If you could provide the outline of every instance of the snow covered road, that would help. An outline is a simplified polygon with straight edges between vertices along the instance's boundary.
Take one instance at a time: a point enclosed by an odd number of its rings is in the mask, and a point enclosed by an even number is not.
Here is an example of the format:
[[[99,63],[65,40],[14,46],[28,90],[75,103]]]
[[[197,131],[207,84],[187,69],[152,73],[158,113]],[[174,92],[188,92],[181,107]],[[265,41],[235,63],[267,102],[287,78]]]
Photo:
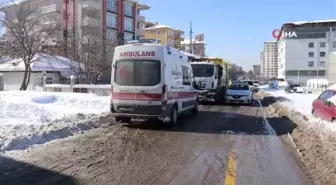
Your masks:
[[[4,151],[16,149],[23,149],[32,145],[71,135],[81,131],[96,127],[97,120],[100,116],[108,113],[109,109],[109,96],[99,96],[92,94],[65,93],[22,91],[5,91],[0,93],[0,151]]]

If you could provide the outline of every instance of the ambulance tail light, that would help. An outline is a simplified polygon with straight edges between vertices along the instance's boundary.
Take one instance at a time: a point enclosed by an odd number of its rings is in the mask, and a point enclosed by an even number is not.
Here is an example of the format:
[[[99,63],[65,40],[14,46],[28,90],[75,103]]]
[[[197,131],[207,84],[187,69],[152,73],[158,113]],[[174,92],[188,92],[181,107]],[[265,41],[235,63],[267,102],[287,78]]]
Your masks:
[[[111,83],[111,100],[113,97],[113,85]]]

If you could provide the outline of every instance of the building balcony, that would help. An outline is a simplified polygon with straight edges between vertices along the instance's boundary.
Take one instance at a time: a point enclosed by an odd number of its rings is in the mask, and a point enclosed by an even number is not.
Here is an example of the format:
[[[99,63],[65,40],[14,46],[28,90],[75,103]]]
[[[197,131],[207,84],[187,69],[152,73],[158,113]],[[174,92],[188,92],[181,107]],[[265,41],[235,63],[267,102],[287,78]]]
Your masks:
[[[145,16],[137,15],[137,20],[138,22],[142,22],[145,23]]]
[[[85,16],[83,19],[83,25],[85,26],[89,25],[96,26],[101,26],[101,21],[98,19],[91,17]]]
[[[41,7],[41,14],[47,14],[56,12],[60,13],[61,11],[61,5],[59,4],[51,4],[53,5],[45,6],[46,7]]]
[[[101,10],[102,8],[101,2],[99,2],[95,0],[82,0],[82,8],[86,9],[90,9]]]
[[[135,33],[137,37],[138,36],[142,37],[146,34],[145,33],[144,29],[137,29]]]

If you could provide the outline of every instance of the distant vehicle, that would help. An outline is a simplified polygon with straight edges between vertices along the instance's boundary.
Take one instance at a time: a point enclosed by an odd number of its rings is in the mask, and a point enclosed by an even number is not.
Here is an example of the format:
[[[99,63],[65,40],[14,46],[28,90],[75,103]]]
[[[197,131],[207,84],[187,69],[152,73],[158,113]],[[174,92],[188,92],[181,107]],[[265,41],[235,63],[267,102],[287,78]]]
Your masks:
[[[257,92],[258,90],[259,89],[255,87],[257,86],[255,86],[253,81],[251,80],[246,80],[244,81],[243,82],[243,83],[247,83],[249,85],[249,89],[253,92]]]
[[[160,44],[144,43],[135,43],[116,47],[115,50],[112,65],[112,74],[111,82],[112,88],[111,107],[111,112],[117,121],[130,123],[131,118],[152,119],[156,119],[176,125],[178,116],[185,112],[192,112],[195,116],[198,112],[198,91],[193,80],[192,68],[186,55],[175,49]]]
[[[287,86],[285,90],[286,93],[303,93],[305,90],[305,88],[298,84],[291,84]]]
[[[232,84],[228,89],[226,93],[225,102],[228,103],[234,103],[251,104],[252,102],[252,94],[253,94],[248,84],[244,83],[234,83],[236,84]]]
[[[253,81],[254,86],[259,86],[260,84],[260,82],[258,81]]]
[[[336,90],[334,89],[328,89],[324,91],[323,91],[317,99],[313,101],[312,108],[312,114],[317,117],[319,117],[325,120],[329,121],[336,122],[336,109],[335,102],[331,102],[330,100],[331,98],[335,100],[336,100]]]
[[[285,81],[285,79],[280,78],[278,79],[273,79],[271,80],[271,84],[272,84],[280,88],[281,89],[286,89],[289,85],[287,81]]]

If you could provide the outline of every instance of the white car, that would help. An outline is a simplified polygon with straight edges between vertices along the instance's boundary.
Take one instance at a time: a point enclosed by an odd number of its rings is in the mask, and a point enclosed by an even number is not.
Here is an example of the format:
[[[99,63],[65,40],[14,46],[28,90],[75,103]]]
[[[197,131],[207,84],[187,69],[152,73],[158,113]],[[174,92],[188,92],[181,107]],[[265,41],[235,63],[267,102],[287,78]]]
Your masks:
[[[253,93],[250,89],[249,85],[245,83],[239,83],[235,84],[232,84],[228,89],[226,93],[225,102],[228,103],[246,104],[250,104],[252,103],[252,99]]]
[[[253,85],[257,87],[261,84],[260,83],[259,81],[253,81]]]

